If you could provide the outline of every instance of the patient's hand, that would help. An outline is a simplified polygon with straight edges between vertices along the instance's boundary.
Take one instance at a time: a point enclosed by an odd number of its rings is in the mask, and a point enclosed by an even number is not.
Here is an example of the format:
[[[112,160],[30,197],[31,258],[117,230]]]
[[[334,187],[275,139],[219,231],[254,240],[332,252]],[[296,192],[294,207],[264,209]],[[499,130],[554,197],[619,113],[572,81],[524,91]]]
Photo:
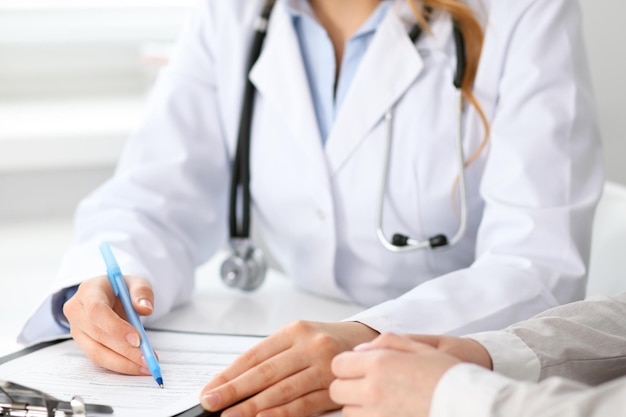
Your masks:
[[[337,355],[332,362],[332,370],[337,379],[331,383],[329,390],[331,400],[343,405],[343,417],[359,416],[378,417],[428,417],[433,393],[440,379],[447,370],[462,361],[429,345],[416,341],[412,337],[389,334],[383,334],[370,343],[358,346],[355,350]]]

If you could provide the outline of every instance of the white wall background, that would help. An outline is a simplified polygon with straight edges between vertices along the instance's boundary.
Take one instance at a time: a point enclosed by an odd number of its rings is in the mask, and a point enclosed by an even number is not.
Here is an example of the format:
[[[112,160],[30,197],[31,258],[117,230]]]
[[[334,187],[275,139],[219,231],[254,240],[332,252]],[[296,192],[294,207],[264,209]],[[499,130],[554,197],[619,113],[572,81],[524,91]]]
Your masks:
[[[0,200],[0,222],[9,223],[19,220],[69,218],[81,198],[111,175],[125,140],[139,120],[141,110],[157,69],[154,65],[167,51],[177,35],[193,0],[0,0]]]
[[[626,185],[626,54],[624,17],[626,16],[626,0],[580,0],[582,5],[585,36],[594,85],[596,93],[601,130],[603,136],[607,178]]]
[[[69,217],[79,199],[111,175],[117,157],[125,139],[135,123],[154,72],[141,61],[159,44],[173,40],[193,0],[76,0],[0,0],[0,199],[0,222],[47,217]],[[585,36],[597,101],[601,132],[603,137],[607,179],[626,185],[626,78],[626,46],[621,44],[626,37],[622,23],[626,10],[626,0],[579,0],[582,6]],[[48,6],[61,3],[77,5],[72,9],[61,11],[53,8],[33,17],[32,4]],[[2,4],[14,4],[13,9],[2,9]]]

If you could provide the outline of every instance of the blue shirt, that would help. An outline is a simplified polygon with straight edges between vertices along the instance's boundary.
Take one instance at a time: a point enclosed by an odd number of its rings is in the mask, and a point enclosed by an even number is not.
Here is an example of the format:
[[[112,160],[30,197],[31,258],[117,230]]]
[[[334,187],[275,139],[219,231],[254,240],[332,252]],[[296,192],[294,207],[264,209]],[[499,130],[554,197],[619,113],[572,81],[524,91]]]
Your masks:
[[[324,144],[360,63],[373,37],[378,26],[385,16],[392,2],[382,1],[369,18],[349,40],[346,44],[335,91],[335,76],[337,67],[334,50],[331,40],[323,26],[319,23],[308,1],[301,1],[293,0],[288,2],[288,6],[299,42],[320,133]]]

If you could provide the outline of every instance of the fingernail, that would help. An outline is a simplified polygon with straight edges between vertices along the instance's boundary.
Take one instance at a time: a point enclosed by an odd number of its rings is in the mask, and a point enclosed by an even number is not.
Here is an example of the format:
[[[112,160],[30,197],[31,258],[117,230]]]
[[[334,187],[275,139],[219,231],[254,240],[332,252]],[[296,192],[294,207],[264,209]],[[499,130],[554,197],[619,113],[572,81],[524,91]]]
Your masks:
[[[218,409],[220,401],[218,394],[210,393],[203,396],[202,401],[203,408],[214,411]],[[225,417],[227,415],[223,414],[221,414]]]
[[[153,304],[147,299],[140,299],[138,302],[139,305],[150,309],[153,309]]]
[[[151,373],[149,369],[145,367],[141,367],[140,370],[141,373],[145,375],[151,375]]]
[[[240,411],[236,410],[231,410],[233,411],[226,411],[221,413],[221,417],[241,417],[241,415]]]
[[[140,342],[139,338],[136,334],[132,333],[128,333],[125,338],[128,343],[132,346],[134,347],[138,347],[140,346]]]

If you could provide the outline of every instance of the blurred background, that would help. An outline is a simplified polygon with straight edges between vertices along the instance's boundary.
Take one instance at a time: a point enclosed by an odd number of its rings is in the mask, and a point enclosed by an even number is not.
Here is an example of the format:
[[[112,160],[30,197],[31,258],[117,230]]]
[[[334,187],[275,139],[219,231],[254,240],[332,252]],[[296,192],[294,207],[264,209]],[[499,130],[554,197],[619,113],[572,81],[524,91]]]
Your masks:
[[[111,174],[125,139],[136,123],[145,97],[160,66],[166,62],[168,52],[193,2],[189,0],[0,0],[0,197],[0,222],[45,217],[67,217],[79,199]]]
[[[168,52],[194,0],[0,0],[0,197],[0,222],[70,216],[78,200],[110,175],[125,140],[137,121],[145,97],[158,70],[167,60]],[[605,145],[608,179],[626,184],[626,164],[621,162],[626,154],[626,117],[621,116],[626,107],[622,101],[626,94],[623,76],[626,72],[626,48],[617,47],[624,34],[618,33],[621,16],[626,15],[626,2],[618,0],[581,0],[584,14],[585,33],[593,78],[598,99],[599,116]]]
[[[4,295],[0,308],[0,355],[15,348],[14,337],[21,327],[21,319],[27,317],[47,290],[46,282],[53,276],[71,237],[71,215],[79,200],[111,175],[124,143],[137,122],[147,94],[159,69],[166,64],[171,47],[195,0],[0,0],[0,294]],[[626,123],[624,98],[626,94],[626,49],[622,44],[621,21],[626,14],[626,2],[622,0],[580,0],[583,10],[585,36],[596,95],[605,155],[608,180],[626,185]]]

